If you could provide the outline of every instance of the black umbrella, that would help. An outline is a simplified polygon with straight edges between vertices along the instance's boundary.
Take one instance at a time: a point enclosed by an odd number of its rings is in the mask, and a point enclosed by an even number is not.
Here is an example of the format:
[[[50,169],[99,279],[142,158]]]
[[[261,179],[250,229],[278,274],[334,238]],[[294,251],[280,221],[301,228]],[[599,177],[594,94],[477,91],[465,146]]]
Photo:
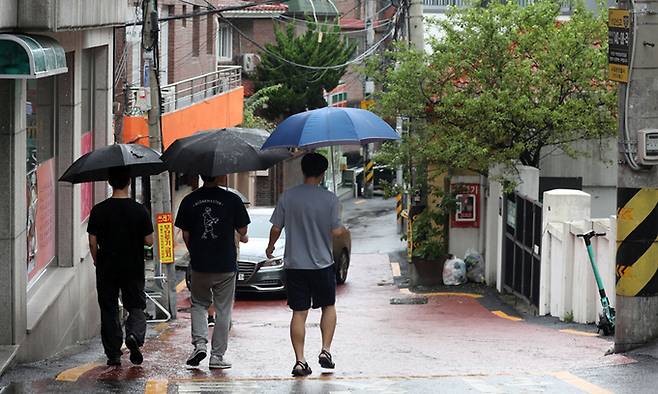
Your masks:
[[[151,148],[136,144],[114,144],[94,150],[82,156],[71,165],[58,180],[73,183],[81,183],[95,181],[103,181],[108,179],[108,169],[114,167],[126,166],[130,168],[130,173],[132,177],[155,175],[167,170],[166,166],[160,159],[160,154]]]
[[[291,153],[286,149],[274,149],[266,151],[259,151],[269,134],[263,129],[226,128],[201,132],[194,135],[176,140],[162,155],[162,159],[171,171],[192,174],[198,174],[210,176],[216,176],[249,171],[264,170],[283,160],[291,157]]]

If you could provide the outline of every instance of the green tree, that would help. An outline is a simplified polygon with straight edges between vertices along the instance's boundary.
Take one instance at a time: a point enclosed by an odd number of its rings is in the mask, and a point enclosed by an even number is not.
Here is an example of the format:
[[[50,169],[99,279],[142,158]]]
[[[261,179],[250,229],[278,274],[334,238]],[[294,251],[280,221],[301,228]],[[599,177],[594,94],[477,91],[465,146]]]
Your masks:
[[[274,85],[263,88],[244,100],[243,116],[243,120],[240,127],[249,128],[255,128],[264,129],[270,132],[277,126],[266,119],[257,114],[264,109],[269,102],[272,96],[276,94],[281,87],[281,83],[277,85]]]
[[[277,121],[291,115],[310,109],[320,108],[327,105],[323,95],[323,90],[330,91],[336,87],[347,67],[327,68],[341,65],[350,60],[356,48],[341,37],[339,27],[329,28],[326,24],[321,27],[309,22],[306,33],[296,36],[294,25],[290,24],[284,29],[275,28],[275,43],[266,45],[267,50],[260,53],[261,61],[256,70],[256,85],[257,89],[279,84],[283,86],[272,96],[263,112],[264,116],[270,120]],[[321,68],[316,70],[292,65],[282,60],[283,58],[294,63]]]
[[[607,31],[605,9],[598,18],[576,3],[569,21],[558,22],[559,2],[540,0],[523,8],[514,2],[450,10],[446,20],[436,22],[442,32],[440,36],[430,39],[431,52],[426,54],[401,46],[389,52],[384,66],[371,66],[370,71],[383,88],[377,99],[376,110],[386,116],[404,115],[411,118],[411,134],[405,137],[402,147],[391,146],[383,151],[381,157],[392,163],[406,163],[411,152],[416,160],[440,172],[450,168],[475,170],[485,175],[492,164],[503,164],[510,168],[517,163],[538,167],[544,147],[554,147],[574,156],[580,153],[575,150],[573,142],[613,136],[616,131],[616,88],[607,79]]]

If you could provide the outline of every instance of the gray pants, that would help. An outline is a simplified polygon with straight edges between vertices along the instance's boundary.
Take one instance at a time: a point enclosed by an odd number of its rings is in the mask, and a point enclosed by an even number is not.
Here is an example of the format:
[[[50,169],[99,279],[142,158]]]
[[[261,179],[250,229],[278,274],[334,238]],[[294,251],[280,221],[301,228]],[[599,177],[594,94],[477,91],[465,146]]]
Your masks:
[[[206,348],[208,334],[207,311],[212,302],[216,312],[216,323],[213,331],[211,355],[218,356],[223,356],[226,352],[236,285],[236,272],[222,273],[205,273],[192,271],[191,282],[191,316],[192,344],[197,348]]]

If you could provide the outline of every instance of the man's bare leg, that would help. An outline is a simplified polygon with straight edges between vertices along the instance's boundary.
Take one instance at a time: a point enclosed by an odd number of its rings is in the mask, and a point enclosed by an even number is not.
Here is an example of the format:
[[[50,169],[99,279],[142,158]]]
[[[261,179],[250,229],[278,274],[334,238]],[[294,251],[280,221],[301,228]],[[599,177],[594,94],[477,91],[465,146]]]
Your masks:
[[[330,306],[322,307],[322,313],[321,318],[320,325],[322,336],[322,349],[329,352],[332,344],[333,337],[335,332],[337,317],[335,305]]]
[[[291,340],[297,361],[306,362],[304,354],[305,332],[305,325],[308,314],[308,310],[304,311],[293,311],[290,328],[290,334]]]

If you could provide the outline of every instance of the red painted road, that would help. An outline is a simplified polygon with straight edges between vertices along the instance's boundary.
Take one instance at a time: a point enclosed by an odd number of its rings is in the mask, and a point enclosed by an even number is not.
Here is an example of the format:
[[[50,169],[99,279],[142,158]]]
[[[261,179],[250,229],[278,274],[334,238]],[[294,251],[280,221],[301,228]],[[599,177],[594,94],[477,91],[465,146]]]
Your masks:
[[[425,305],[390,305],[391,297],[406,297],[391,284],[392,276],[388,258],[384,255],[354,255],[347,284],[339,288],[337,309],[339,320],[332,352],[338,367],[333,375],[322,375],[328,379],[390,377],[431,377],[512,374],[542,374],[579,368],[590,368],[634,362],[623,355],[603,356],[612,343],[604,339],[566,334],[552,328],[522,321],[514,322],[495,316],[475,299],[458,296],[432,296]],[[199,370],[185,368],[185,360],[191,350],[188,313],[181,312],[177,321],[156,327],[162,331],[157,338],[149,340],[144,348],[145,361],[142,367],[131,367],[126,354],[123,368],[96,367],[79,378],[78,384],[95,380],[165,379],[171,382],[195,379],[288,379],[294,360],[288,336],[289,311],[284,300],[236,301],[227,360],[233,361],[233,368],[225,371],[208,371],[206,359]],[[310,313],[307,334],[307,357],[317,379],[320,375],[317,356],[320,349],[319,312]],[[180,308],[189,306],[188,293],[181,292]]]

